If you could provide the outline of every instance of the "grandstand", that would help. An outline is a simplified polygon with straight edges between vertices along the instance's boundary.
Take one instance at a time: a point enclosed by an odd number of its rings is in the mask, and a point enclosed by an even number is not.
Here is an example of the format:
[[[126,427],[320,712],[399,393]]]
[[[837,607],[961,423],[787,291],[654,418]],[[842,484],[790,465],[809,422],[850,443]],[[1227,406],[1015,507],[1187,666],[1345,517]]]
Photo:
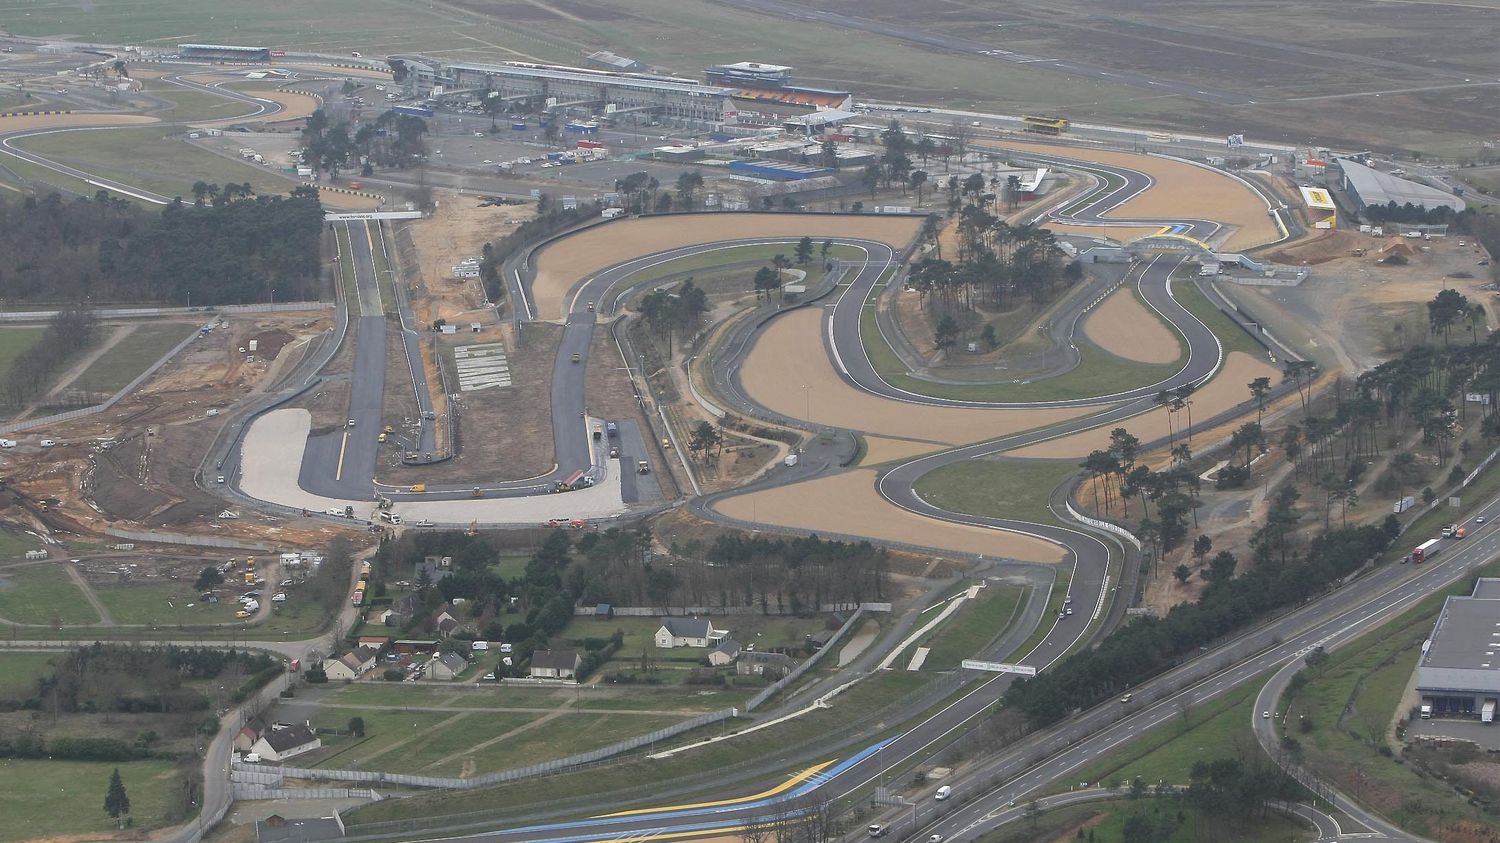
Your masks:
[[[573,109],[595,114],[609,113],[616,119],[630,113],[688,121],[703,125],[718,125],[734,117],[729,99],[734,89],[706,85],[693,80],[640,74],[627,74],[580,68],[518,63],[491,64],[477,63],[446,63],[429,57],[405,56],[388,59],[409,96],[468,100],[477,94],[495,94],[508,101],[534,101],[562,111]]]
[[[733,104],[742,122],[769,125],[774,125],[788,118],[808,115],[823,110],[849,111],[853,99],[850,92],[794,84],[791,75],[792,67],[751,62],[740,62],[707,67],[704,72],[708,83],[733,88]]]
[[[1070,124],[1066,118],[1043,116],[1023,116],[1022,121],[1026,131],[1053,136],[1061,135],[1068,131]]]
[[[197,44],[178,44],[178,53],[183,58],[207,60],[221,62],[267,62],[271,59],[270,49],[266,47],[256,47]]]

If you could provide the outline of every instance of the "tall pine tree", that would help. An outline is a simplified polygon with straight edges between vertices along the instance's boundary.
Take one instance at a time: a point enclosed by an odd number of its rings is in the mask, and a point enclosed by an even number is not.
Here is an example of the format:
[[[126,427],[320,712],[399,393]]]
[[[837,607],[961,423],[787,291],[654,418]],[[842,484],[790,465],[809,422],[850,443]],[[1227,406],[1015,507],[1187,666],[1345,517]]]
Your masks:
[[[104,805],[106,811],[111,817],[121,821],[121,827],[124,827],[122,817],[130,813],[130,801],[122,781],[118,768],[115,768],[110,779],[108,790]]]

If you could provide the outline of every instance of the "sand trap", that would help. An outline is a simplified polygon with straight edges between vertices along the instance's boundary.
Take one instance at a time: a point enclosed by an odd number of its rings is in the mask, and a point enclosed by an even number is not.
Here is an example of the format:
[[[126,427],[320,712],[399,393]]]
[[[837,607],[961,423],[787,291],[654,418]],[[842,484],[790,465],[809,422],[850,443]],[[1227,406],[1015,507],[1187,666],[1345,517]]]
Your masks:
[[[875,489],[876,472],[871,469],[860,469],[823,477],[796,484],[728,498],[717,502],[713,509],[729,517],[790,528],[865,536],[876,539],[1042,563],[1054,563],[1063,559],[1063,550],[1050,542],[1013,533],[927,518],[891,505],[878,495]]]
[[[564,239],[536,253],[537,276],[531,290],[539,319],[562,319],[566,293],[587,275],[631,258],[706,242],[757,237],[811,237],[818,242],[826,238],[857,237],[903,246],[918,232],[922,217],[715,213],[706,215],[651,217],[610,223]]]
[[[1176,361],[1184,354],[1178,335],[1137,298],[1132,287],[1123,285],[1087,315],[1083,328],[1085,337],[1104,350],[1129,360],[1153,364],[1168,364]]]
[[[0,117],[0,133],[5,133],[33,129],[150,124],[158,122],[157,118],[143,115],[95,113],[73,113],[75,114],[24,115]]]
[[[1241,352],[1233,352],[1227,355],[1223,368],[1208,384],[1193,394],[1193,420],[1199,423],[1251,399],[1247,386],[1253,379],[1269,376],[1273,385],[1281,381],[1281,371],[1262,359]],[[1166,409],[1157,409],[1124,421],[1007,452],[1006,456],[1056,459],[1085,457],[1091,451],[1108,447],[1110,430],[1121,425],[1145,442],[1168,435]],[[1173,426],[1186,423],[1186,416],[1179,414],[1173,418]]]
[[[875,436],[865,436],[866,452],[861,464],[867,466],[877,465],[889,461],[908,458],[940,450],[941,446],[931,443]]]
[[[792,418],[803,418],[811,412],[810,422],[878,434],[949,444],[960,444],[981,441],[1102,411],[1102,407],[1024,410],[993,410],[925,406],[889,400],[856,389],[839,378],[822,344],[822,309],[801,309],[780,317],[762,333],[741,366],[741,381],[747,394],[770,409]],[[810,386],[810,396],[804,392],[803,385]]]
[[[1152,187],[1106,216],[1114,218],[1208,219],[1239,227],[1224,245],[1225,249],[1246,249],[1272,242],[1281,235],[1267,211],[1266,203],[1256,192],[1226,175],[1178,161],[1130,153],[1044,144],[974,141],[975,145],[1044,153],[1130,168],[1150,175],[1156,181]]]

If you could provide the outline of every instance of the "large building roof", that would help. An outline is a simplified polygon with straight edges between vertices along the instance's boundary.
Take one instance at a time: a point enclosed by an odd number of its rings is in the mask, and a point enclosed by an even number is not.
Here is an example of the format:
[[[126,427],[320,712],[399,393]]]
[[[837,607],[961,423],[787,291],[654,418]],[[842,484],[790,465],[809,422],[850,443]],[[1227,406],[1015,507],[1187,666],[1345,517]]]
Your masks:
[[[1365,205],[1385,205],[1393,201],[1399,206],[1407,204],[1432,209],[1443,206],[1451,207],[1455,211],[1461,211],[1466,207],[1463,200],[1445,191],[1383,172],[1350,159],[1340,158],[1338,162],[1346,181],[1346,185],[1354,191]]]
[[[686,93],[698,95],[727,97],[734,93],[733,89],[702,84],[695,81],[620,75],[578,68],[565,69],[541,66],[455,62],[440,65],[446,71],[466,71],[498,76],[531,79],[535,78],[603,85],[614,87]]]
[[[1472,596],[1450,596],[1446,601],[1419,663],[1419,687],[1425,690],[1436,689],[1500,692],[1500,580],[1485,578],[1479,580]]]

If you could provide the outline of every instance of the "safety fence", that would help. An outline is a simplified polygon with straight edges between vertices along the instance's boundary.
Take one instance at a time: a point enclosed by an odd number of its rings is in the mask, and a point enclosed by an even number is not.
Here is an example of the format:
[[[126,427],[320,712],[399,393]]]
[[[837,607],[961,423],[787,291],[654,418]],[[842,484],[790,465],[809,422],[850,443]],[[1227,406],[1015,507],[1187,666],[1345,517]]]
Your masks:
[[[780,610],[765,606],[729,606],[719,607],[699,606],[677,607],[622,607],[610,606],[608,611],[610,616],[635,617],[686,617],[707,616],[785,615],[802,614],[810,611],[806,607],[796,610]],[[823,603],[816,609],[817,613],[845,612],[859,610],[890,612],[890,603],[845,603]],[[596,608],[589,606],[577,606],[574,610],[574,616],[593,616],[597,614]]]
[[[1070,500],[1065,500],[1066,508],[1070,517],[1079,522],[1089,526],[1115,535],[1125,540],[1135,547],[1138,551],[1142,549],[1142,544],[1139,538],[1126,529],[1113,523],[1084,515],[1073,506]]]
[[[112,527],[108,527],[105,531],[108,535],[145,542],[212,547],[256,551],[266,553],[276,549],[270,545],[222,537],[148,531],[136,531]]]
[[[367,782],[440,789],[470,789],[544,775],[606,759],[641,747],[645,747],[697,728],[730,719],[737,714],[733,708],[709,713],[599,749],[525,767],[468,778],[427,776],[359,770],[308,769],[288,767],[275,768],[283,777],[296,779]],[[234,764],[235,771],[247,769],[244,765]]]
[[[758,693],[745,704],[746,713],[753,711],[771,697],[788,687],[797,680],[822,659],[825,654],[835,649],[845,636],[863,617],[865,609],[861,607],[855,611],[826,644],[782,678]]]
[[[201,314],[287,312],[330,309],[335,306],[333,302],[315,301],[300,301],[275,304],[223,305],[196,307],[110,308],[92,310],[94,315],[102,319]],[[55,317],[60,311],[0,311],[0,321],[21,322],[44,321]]]

